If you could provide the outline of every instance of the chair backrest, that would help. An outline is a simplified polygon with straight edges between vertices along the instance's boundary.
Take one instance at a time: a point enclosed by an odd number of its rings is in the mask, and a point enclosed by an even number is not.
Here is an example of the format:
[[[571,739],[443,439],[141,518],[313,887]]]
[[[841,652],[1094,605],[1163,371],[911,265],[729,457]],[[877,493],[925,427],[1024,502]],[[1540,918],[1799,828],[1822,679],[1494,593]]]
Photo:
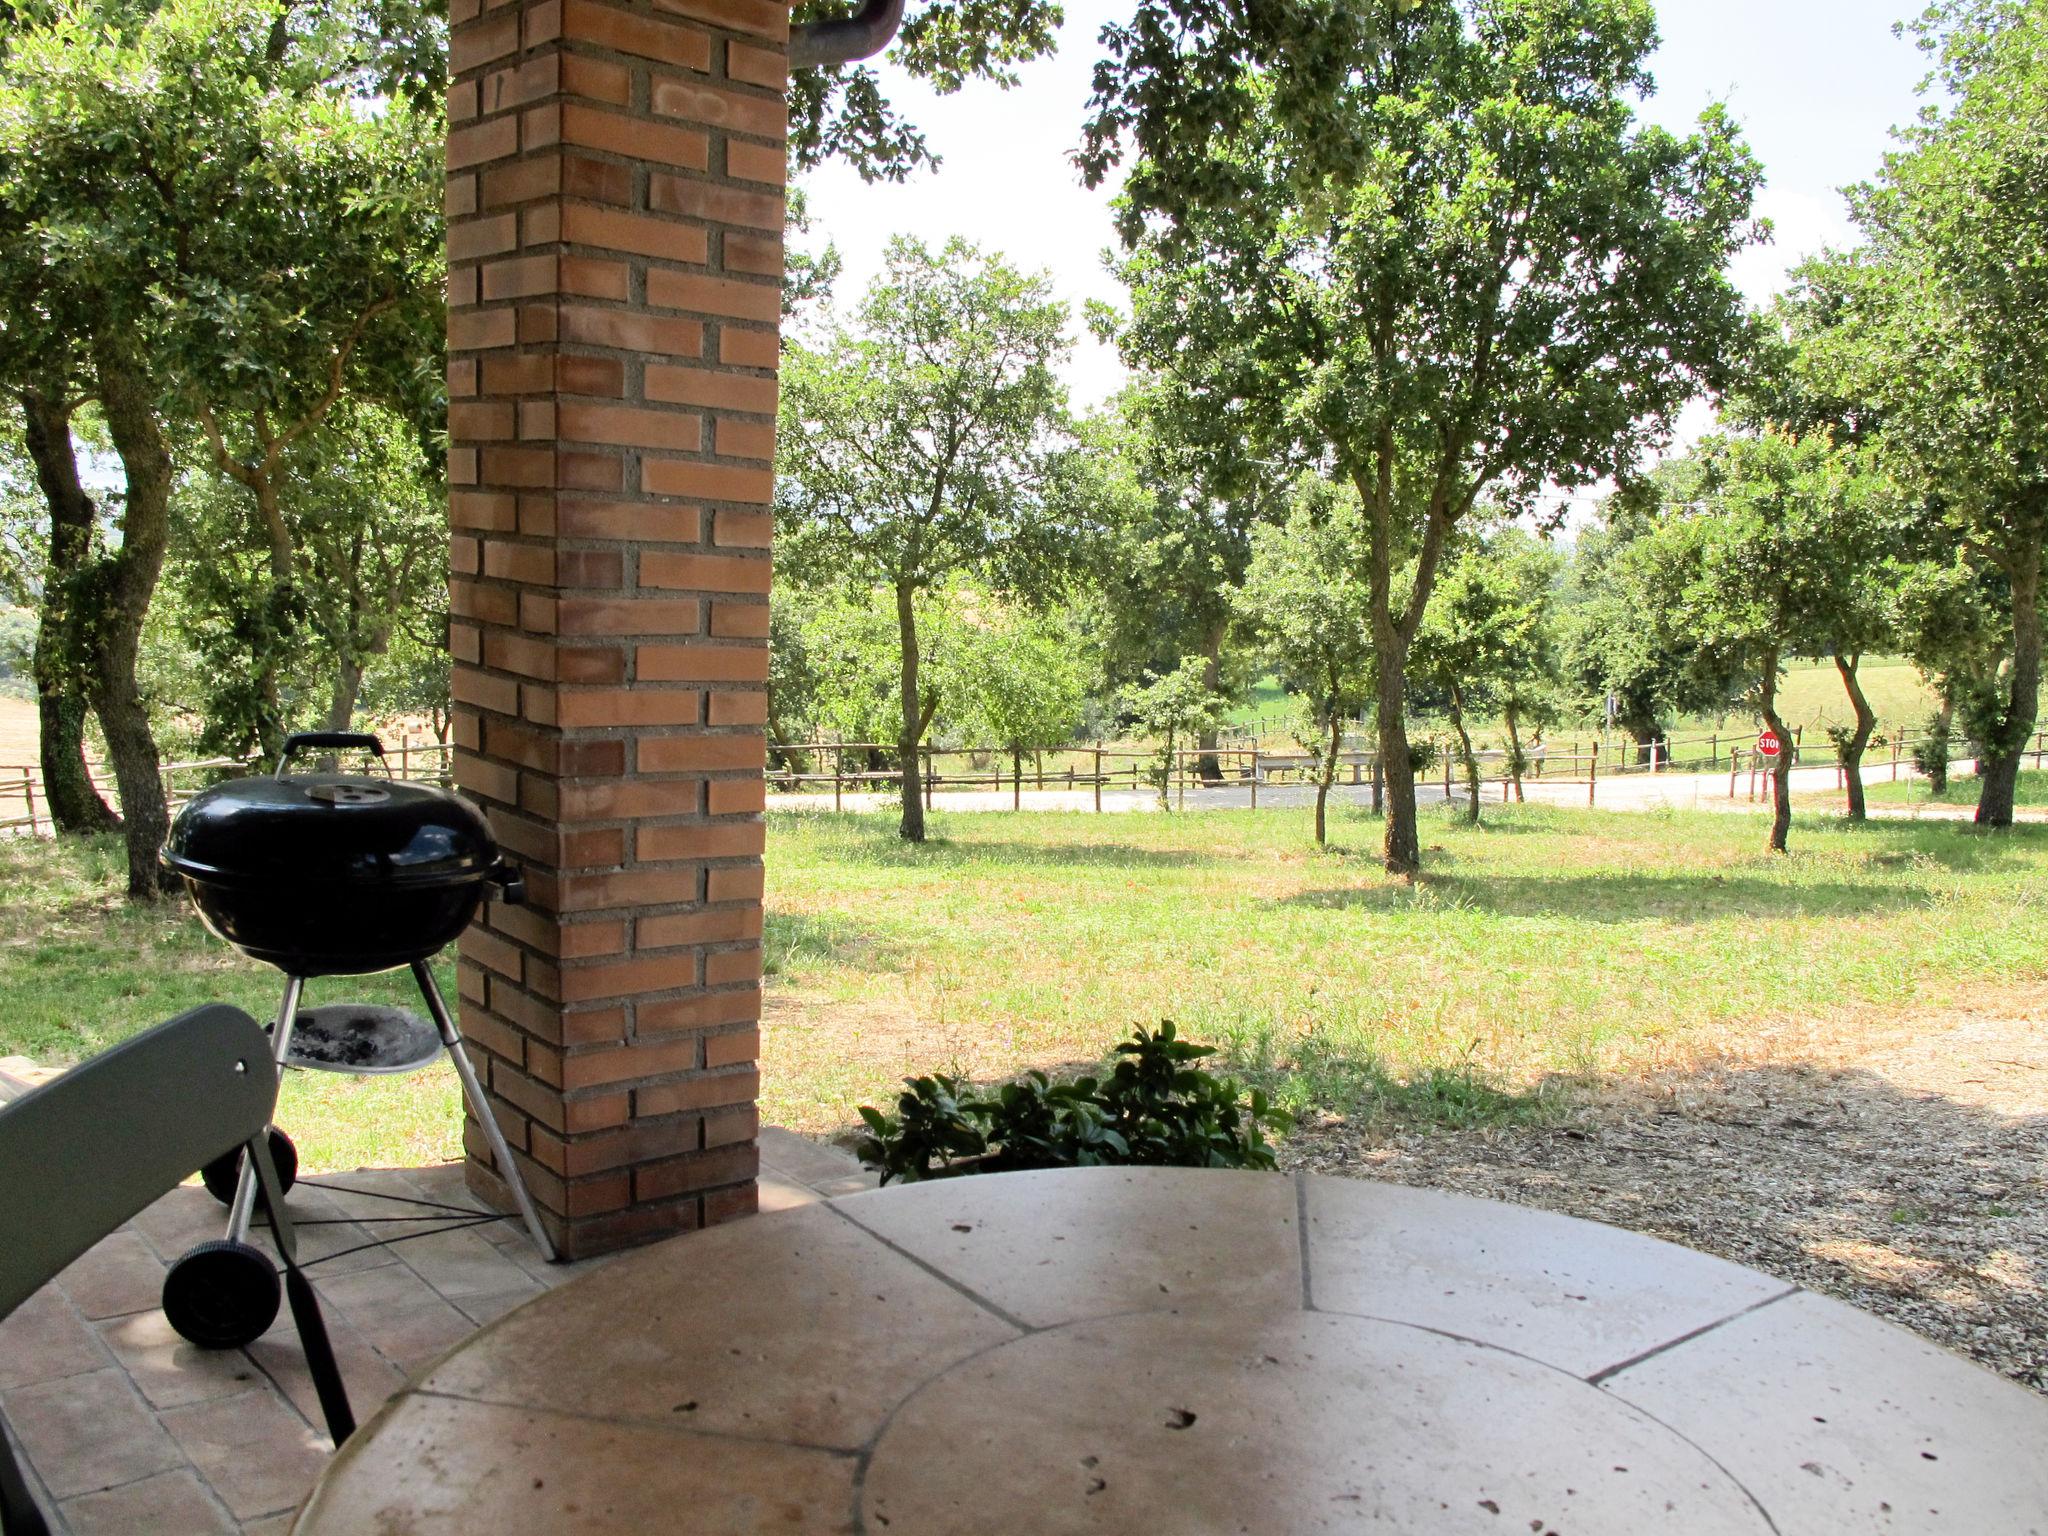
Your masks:
[[[247,1013],[219,1004],[201,1007],[137,1035],[0,1109],[0,1298],[1,1319],[83,1253],[201,1167],[262,1133],[270,1118],[278,1088],[267,1036]]]

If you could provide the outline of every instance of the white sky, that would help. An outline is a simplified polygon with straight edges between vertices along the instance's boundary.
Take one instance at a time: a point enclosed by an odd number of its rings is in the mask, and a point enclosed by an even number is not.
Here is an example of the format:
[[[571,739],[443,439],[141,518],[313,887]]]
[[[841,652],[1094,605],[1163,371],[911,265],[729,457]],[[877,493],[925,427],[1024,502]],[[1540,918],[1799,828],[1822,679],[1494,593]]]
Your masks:
[[[866,185],[842,165],[809,176],[814,245],[829,237],[845,258],[841,299],[855,297],[876,272],[886,239],[902,231],[935,243],[957,233],[1004,253],[1016,264],[1051,271],[1057,291],[1075,307],[1077,347],[1068,377],[1077,406],[1095,404],[1118,387],[1121,369],[1114,355],[1085,336],[1078,319],[1084,298],[1122,299],[1099,258],[1113,242],[1105,193],[1084,192],[1067,157],[1078,141],[1101,22],[1129,11],[1120,0],[1069,0],[1059,54],[1026,67],[1020,87],[1006,94],[981,85],[943,99],[884,64],[890,98],[925,131],[943,166],[901,185]],[[1801,256],[1851,237],[1838,189],[1875,172],[1893,126],[1912,117],[1924,60],[1910,42],[1893,38],[1890,23],[1917,6],[1916,0],[1664,0],[1660,12],[1664,44],[1654,64],[1659,90],[1646,115],[1682,130],[1711,99],[1728,101],[1769,174],[1759,211],[1775,224],[1776,243],[1740,257],[1733,274],[1752,300],[1767,300]],[[1689,437],[1705,422],[1703,411],[1686,422]]]

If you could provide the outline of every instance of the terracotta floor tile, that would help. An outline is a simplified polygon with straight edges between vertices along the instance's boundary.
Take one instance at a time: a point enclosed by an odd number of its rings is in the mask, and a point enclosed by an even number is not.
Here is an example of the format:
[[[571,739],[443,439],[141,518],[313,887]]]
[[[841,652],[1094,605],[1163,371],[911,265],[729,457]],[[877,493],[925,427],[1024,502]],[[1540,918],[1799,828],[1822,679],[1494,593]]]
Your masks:
[[[423,1379],[425,1390],[564,1411],[591,1410],[670,1425],[681,1412],[704,1433],[753,1434],[768,1424],[797,1444],[850,1447],[863,1443],[909,1387],[954,1361],[1012,1334],[1012,1328],[822,1205],[713,1228],[620,1257],[591,1283],[557,1290],[520,1309]]]
[[[117,1488],[68,1500],[59,1509],[74,1536],[236,1536],[238,1527],[195,1474],[182,1467]]]
[[[1301,1294],[1296,1192],[1292,1180],[1269,1173],[1208,1173],[1204,1198],[1192,1211],[1169,1195],[1177,1170],[1134,1168],[1087,1170],[1085,1196],[1078,1201],[1062,1172],[932,1181],[849,1197],[832,1207],[1028,1323],[1041,1326],[1142,1308],[1240,1301],[1299,1307]]]
[[[109,1236],[63,1271],[56,1282],[83,1317],[93,1321],[158,1308],[166,1266],[137,1232],[125,1228]]]
[[[48,1490],[59,1500],[120,1485],[178,1466],[180,1451],[154,1417],[122,1370],[110,1368],[0,1393],[0,1404]]]
[[[363,1422],[405,1384],[405,1375],[380,1355],[348,1320],[323,1302],[322,1311],[348,1399],[358,1423]],[[326,1422],[305,1358],[303,1346],[287,1308],[274,1328],[247,1348],[246,1359],[262,1370],[308,1423],[323,1430]]]
[[[1528,1208],[1369,1180],[1323,1178],[1310,1181],[1308,1243],[1312,1298],[1319,1309],[1402,1319],[1518,1351],[1583,1377],[1593,1374],[1790,1289],[1785,1283],[1718,1259],[1621,1230]]]
[[[331,1448],[323,1433],[314,1430],[276,1392],[269,1391],[166,1411],[162,1422],[186,1458],[238,1520],[246,1521],[296,1505],[328,1459]]]
[[[408,1375],[474,1332],[476,1325],[439,1292],[404,1264],[361,1272],[320,1278],[318,1288],[325,1310],[347,1320],[378,1353]],[[509,1262],[506,1267],[516,1282],[525,1279]]]
[[[88,1324],[80,1318],[56,1286],[45,1286],[0,1324],[0,1391],[80,1374],[106,1367],[111,1361]]]
[[[263,1377],[239,1351],[202,1350],[176,1334],[160,1308],[106,1321],[99,1326],[100,1337],[152,1407],[160,1410],[253,1390],[263,1385]]]
[[[379,1430],[373,1454],[357,1457],[345,1450],[305,1516],[326,1529],[358,1532],[401,1531],[411,1536],[614,1536],[627,1532],[779,1533],[783,1536],[852,1536],[854,1459],[821,1451],[690,1435],[670,1428],[602,1423],[556,1415],[427,1397],[407,1397]],[[437,1448],[429,1458],[408,1453],[426,1444]]]

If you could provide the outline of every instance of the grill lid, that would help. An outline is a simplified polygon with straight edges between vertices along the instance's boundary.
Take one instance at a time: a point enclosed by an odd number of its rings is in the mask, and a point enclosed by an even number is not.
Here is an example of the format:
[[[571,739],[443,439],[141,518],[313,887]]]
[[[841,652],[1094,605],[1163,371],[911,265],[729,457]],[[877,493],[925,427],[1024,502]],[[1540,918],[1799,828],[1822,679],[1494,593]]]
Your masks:
[[[180,875],[214,884],[315,886],[334,882],[378,886],[442,886],[482,880],[498,862],[497,844],[481,812],[460,796],[427,784],[343,774],[284,775],[282,759],[278,775],[230,780],[198,794],[177,813],[164,849],[162,862]]]

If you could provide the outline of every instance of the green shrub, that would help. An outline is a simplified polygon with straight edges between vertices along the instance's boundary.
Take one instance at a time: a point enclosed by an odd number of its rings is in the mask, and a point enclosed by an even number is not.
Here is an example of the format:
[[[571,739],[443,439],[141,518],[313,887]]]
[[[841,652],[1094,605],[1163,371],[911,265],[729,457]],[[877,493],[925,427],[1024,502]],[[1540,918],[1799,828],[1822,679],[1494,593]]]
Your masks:
[[[1116,1165],[1272,1169],[1275,1161],[1265,1131],[1285,1128],[1286,1116],[1271,1105],[1263,1091],[1245,1092],[1235,1080],[1211,1073],[1199,1064],[1214,1048],[1180,1040],[1170,1019],[1153,1032],[1140,1027],[1114,1050],[1119,1059],[1106,1078],[1087,1076],[1058,1084],[1036,1069],[986,1096],[974,1097],[971,1084],[943,1074],[909,1079],[892,1115],[866,1105],[859,1112],[868,1129],[855,1148],[863,1163],[881,1173],[883,1183],[996,1171]]]

